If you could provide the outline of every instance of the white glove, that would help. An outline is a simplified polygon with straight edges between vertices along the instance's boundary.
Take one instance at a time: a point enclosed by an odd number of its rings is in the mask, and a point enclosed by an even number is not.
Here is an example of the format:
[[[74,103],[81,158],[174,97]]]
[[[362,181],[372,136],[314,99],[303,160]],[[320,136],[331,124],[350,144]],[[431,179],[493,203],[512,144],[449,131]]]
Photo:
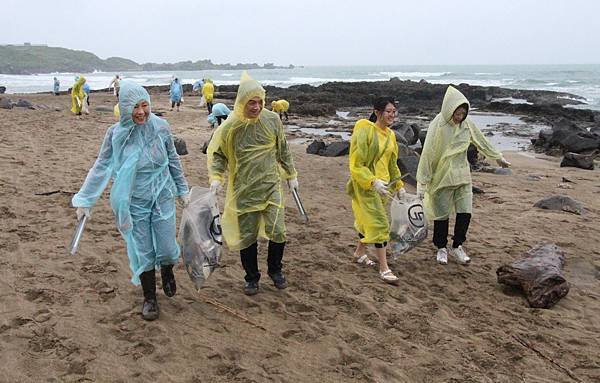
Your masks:
[[[496,160],[497,164],[503,168],[506,168],[511,166],[511,163],[507,161],[504,157],[499,158],[501,159]]]
[[[291,190],[298,190],[299,184],[297,178],[293,178],[293,179],[288,180],[288,185],[290,189]]]
[[[190,201],[190,194],[188,193],[184,195],[182,195],[178,197],[181,204],[183,208],[185,208],[189,205]]]
[[[397,196],[399,200],[403,200],[405,196],[406,192],[404,188],[400,188],[397,192]]]
[[[217,180],[213,180],[210,184],[210,189],[211,193],[215,194],[215,195],[220,191],[221,187],[221,182]]]
[[[423,200],[424,197],[427,190],[427,186],[426,184],[418,183],[417,186],[417,198],[421,200]]]
[[[389,195],[388,184],[382,180],[380,179],[376,179],[373,184],[373,189],[378,193],[383,196]]]
[[[77,220],[80,221],[85,215],[89,220],[91,217],[91,208],[87,207],[77,207],[76,212]]]

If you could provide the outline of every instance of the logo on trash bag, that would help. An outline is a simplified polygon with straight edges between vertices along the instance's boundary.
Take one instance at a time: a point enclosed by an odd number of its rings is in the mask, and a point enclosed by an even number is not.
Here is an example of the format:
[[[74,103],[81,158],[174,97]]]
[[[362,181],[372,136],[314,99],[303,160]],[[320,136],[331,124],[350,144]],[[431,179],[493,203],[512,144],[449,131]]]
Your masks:
[[[421,204],[414,204],[408,208],[408,216],[410,223],[414,226],[419,228],[424,226],[424,215],[423,208]]]

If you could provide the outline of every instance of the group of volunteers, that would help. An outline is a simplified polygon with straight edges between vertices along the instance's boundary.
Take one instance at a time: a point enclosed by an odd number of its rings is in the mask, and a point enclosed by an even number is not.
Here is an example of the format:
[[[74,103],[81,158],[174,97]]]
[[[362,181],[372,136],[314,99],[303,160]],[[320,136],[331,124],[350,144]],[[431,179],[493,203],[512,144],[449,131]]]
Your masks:
[[[126,243],[133,284],[142,286],[144,300],[141,317],[149,321],[159,317],[155,270],[160,270],[163,292],[170,298],[177,292],[173,268],[181,254],[176,239],[176,198],[184,208],[191,202],[188,184],[167,122],[152,113],[150,95],[141,85],[123,79],[119,85],[120,120],[107,130],[97,158],[78,193],[72,199],[78,218],[91,217],[91,210],[112,178],[110,204],[115,215],[117,227]],[[281,266],[287,238],[284,217],[284,180],[290,189],[298,190],[298,177],[281,118],[282,109],[265,110],[265,89],[244,72],[241,77],[233,110],[224,120],[219,121],[207,149],[207,167],[211,192],[216,195],[223,187],[226,191],[221,225],[226,244],[230,250],[239,252],[245,275],[244,294],[258,294],[261,275],[258,263],[258,238],[268,239],[267,256],[267,273],[277,289],[285,289],[289,284]],[[419,197],[423,198],[427,216],[434,221],[434,244],[438,247],[437,260],[443,264],[447,263],[448,215],[456,211],[456,222],[451,253],[463,264],[469,259],[461,245],[465,240],[472,209],[471,177],[466,155],[469,143],[474,143],[483,154],[504,166],[510,165],[490,144],[468,117],[469,102],[459,91],[450,86],[444,98],[441,111],[429,127],[417,174]],[[354,262],[373,265],[367,254],[367,246],[374,245],[381,280],[387,283],[397,283],[398,278],[387,266],[386,247],[391,235],[385,206],[391,196],[406,193],[397,164],[398,146],[390,128],[396,116],[396,105],[393,98],[382,97],[375,100],[371,117],[356,122],[350,145],[350,176],[347,185],[355,220],[354,226],[360,239],[354,255]],[[221,115],[215,104],[210,112],[215,119]]]

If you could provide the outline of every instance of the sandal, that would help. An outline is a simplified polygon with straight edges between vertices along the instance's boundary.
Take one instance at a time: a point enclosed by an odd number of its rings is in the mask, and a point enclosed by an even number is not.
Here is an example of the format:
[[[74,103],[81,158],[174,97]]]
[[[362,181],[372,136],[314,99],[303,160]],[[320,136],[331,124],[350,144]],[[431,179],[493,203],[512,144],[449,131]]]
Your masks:
[[[356,263],[367,266],[372,266],[376,265],[376,262],[375,262],[368,257],[368,254],[365,254],[359,257],[355,257],[354,260]]]
[[[385,282],[391,284],[397,284],[399,280],[399,278],[393,274],[393,272],[389,269],[386,270],[380,273],[380,278]]]

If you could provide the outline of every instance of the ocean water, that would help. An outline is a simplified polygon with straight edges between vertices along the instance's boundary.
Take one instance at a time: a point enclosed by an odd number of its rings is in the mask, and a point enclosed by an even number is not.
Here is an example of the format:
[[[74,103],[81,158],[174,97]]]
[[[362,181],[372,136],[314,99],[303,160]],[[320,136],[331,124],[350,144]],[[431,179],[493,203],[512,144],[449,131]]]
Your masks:
[[[344,66],[302,67],[290,69],[262,69],[249,71],[251,75],[263,84],[285,87],[300,84],[320,85],[327,82],[338,81],[351,82],[388,80],[393,77],[417,81],[423,79],[431,83],[468,83],[472,85],[495,86],[518,89],[535,89],[568,92],[585,98],[587,105],[581,107],[600,110],[600,64],[592,65],[497,65],[409,66]],[[207,77],[213,79],[216,85],[226,85],[237,84],[241,71],[237,70],[206,70],[208,71],[144,72],[121,72],[124,77],[144,85],[165,85],[169,83],[173,75],[177,75],[184,84],[192,83],[201,78]],[[55,75],[61,81],[61,90],[65,90],[72,85],[75,73],[56,73],[33,75],[12,75],[0,74],[0,85],[7,87],[7,93],[26,93],[51,91]],[[84,73],[92,89],[107,88],[115,73],[105,72]]]

